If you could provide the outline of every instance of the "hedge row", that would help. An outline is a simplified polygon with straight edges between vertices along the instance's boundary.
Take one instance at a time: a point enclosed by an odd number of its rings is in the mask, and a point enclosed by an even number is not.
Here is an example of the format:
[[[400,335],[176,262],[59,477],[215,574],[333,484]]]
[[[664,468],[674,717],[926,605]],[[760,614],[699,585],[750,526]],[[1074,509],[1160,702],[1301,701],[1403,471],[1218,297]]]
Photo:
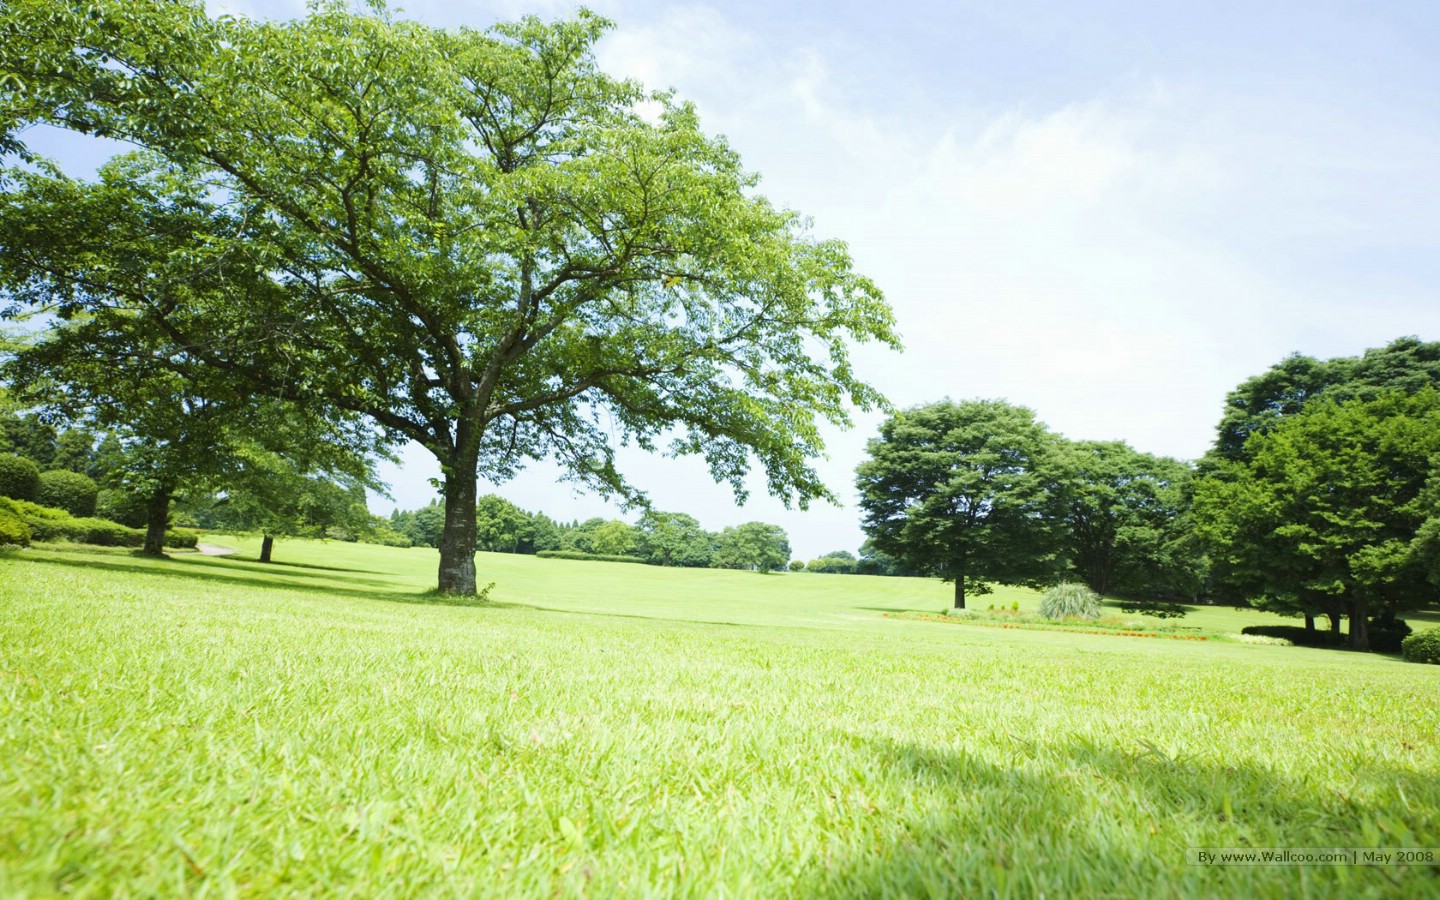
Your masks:
[[[0,519],[18,519],[28,531],[30,541],[70,541],[101,546],[138,547],[144,546],[145,529],[132,528],[104,519],[72,516],[63,510],[46,507],[26,501],[0,498]],[[166,535],[166,546],[170,548],[194,548],[199,539],[198,532],[182,529],[169,529]]]
[[[579,551],[552,550],[537,551],[536,556],[542,558],[635,563],[643,564],[648,561],[639,557],[619,555],[596,554]]]

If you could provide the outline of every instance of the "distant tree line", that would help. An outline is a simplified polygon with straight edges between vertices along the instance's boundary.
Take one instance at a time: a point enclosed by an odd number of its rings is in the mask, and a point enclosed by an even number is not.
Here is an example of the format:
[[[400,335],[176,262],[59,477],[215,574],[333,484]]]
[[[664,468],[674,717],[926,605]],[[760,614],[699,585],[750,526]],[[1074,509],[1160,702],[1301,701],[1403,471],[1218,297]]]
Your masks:
[[[596,517],[581,521],[560,522],[541,512],[529,512],[496,494],[482,496],[476,503],[477,548],[481,551],[526,554],[549,553],[628,558],[658,566],[741,569],[769,572],[784,568],[789,560],[790,547],[787,534],[780,526],[759,522],[727,527],[716,533],[703,529],[696,518],[684,513],[649,510],[634,524]],[[394,511],[388,519],[389,530],[416,546],[439,546],[445,520],[445,505],[438,499],[419,509]]]

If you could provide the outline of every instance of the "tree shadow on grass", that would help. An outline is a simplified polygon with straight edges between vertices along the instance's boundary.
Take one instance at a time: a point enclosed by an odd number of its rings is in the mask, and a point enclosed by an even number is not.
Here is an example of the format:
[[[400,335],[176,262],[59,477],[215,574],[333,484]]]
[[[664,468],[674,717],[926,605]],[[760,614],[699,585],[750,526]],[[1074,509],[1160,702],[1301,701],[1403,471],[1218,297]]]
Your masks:
[[[999,766],[964,752],[846,736],[872,753],[877,770],[901,774],[907,780],[904,807],[868,811],[860,840],[802,880],[798,894],[865,897],[1034,896],[1417,896],[1434,890],[1440,865],[1397,867],[1331,866],[1208,866],[1191,864],[1190,848],[1256,847],[1303,848],[1420,846],[1434,839],[1440,796],[1433,777],[1413,771],[1367,765],[1348,786],[1315,785],[1251,764],[1224,765],[1168,756],[1147,743],[1126,751],[1076,738],[1056,746],[1016,738],[1014,767]]]
[[[330,566],[302,563],[284,560],[272,560],[263,564],[257,557],[235,553],[207,557],[211,559],[250,564],[257,567],[257,571],[270,571],[276,567],[302,569],[329,572],[347,572],[378,575],[387,575],[392,573],[380,570]]]
[[[70,559],[34,556],[25,558],[30,562],[61,567],[93,570],[100,569],[121,573],[180,577],[210,584],[225,584],[253,588],[305,593],[323,597],[342,597],[412,604],[481,607],[489,609],[510,608],[519,606],[471,597],[439,594],[433,591],[413,592],[320,584],[275,575],[267,578],[253,577],[232,573],[236,571],[254,571],[248,567],[228,562],[225,558],[212,558],[208,561],[168,558],[168,562],[158,561],[151,565],[129,562]],[[379,585],[390,583],[376,579],[346,579],[355,582]],[[335,575],[318,576],[334,581]],[[264,564],[257,564],[261,571],[268,571]]]
[[[371,570],[324,566],[315,566],[291,562],[277,562],[263,563],[252,557],[234,555],[218,556],[187,555],[166,555],[170,561],[180,565],[241,571],[267,574],[276,579],[284,579],[288,576],[305,577],[306,571],[313,571],[313,578],[334,581],[338,580],[357,585],[385,586],[395,584],[392,579],[362,577],[366,575],[382,575],[393,574]],[[333,573],[356,573],[351,575]]]

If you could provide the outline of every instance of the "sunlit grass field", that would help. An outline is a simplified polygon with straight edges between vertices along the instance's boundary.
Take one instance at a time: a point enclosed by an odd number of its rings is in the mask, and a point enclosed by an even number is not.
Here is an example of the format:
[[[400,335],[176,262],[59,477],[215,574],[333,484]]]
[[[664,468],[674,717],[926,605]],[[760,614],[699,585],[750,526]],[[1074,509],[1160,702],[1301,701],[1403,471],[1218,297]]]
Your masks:
[[[437,562],[435,551],[281,541],[274,566],[254,563],[255,541],[211,538],[240,548],[240,556],[146,561],[122,551],[52,546],[0,554],[0,896],[778,896],[1440,896],[1440,866],[1189,866],[1187,847],[1440,847],[1440,668],[1336,651],[987,628],[890,618],[883,613],[943,610],[950,590],[927,580],[683,570],[481,554],[481,582],[495,581],[487,605],[451,604],[427,595]],[[1221,632],[1280,617],[1207,607],[1182,623]],[[1033,592],[1004,589],[971,605],[1036,605]]]

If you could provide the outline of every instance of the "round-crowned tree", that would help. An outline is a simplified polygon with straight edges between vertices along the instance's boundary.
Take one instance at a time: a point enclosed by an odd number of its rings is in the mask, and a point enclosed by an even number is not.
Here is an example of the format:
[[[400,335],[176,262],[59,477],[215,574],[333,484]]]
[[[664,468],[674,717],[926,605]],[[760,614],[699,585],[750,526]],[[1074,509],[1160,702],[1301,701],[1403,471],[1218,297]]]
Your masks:
[[[99,488],[92,479],[83,474],[66,470],[51,470],[40,474],[34,500],[42,505],[63,510],[76,517],[90,517],[95,515]]]
[[[35,500],[40,474],[39,468],[33,461],[11,454],[0,454],[0,496],[29,501]]]
[[[901,411],[890,418],[867,447],[869,458],[856,469],[863,523],[871,547],[891,556],[915,573],[934,575],[955,583],[954,606],[964,608],[967,594],[989,593],[989,582],[1037,586],[1051,582],[1058,569],[1051,488],[1055,438],[1030,410],[998,400],[945,401]]]
[[[692,104],[602,72],[595,50],[611,24],[586,11],[550,24],[533,17],[484,29],[439,29],[400,19],[379,3],[312,3],[309,14],[279,23],[209,14],[200,0],[87,0],[83,16],[64,0],[0,4],[0,80],[24,86],[24,104],[7,104],[6,137],[40,124],[117,139],[150,152],[113,161],[96,184],[25,171],[0,200],[1,278],[20,304],[95,317],[105,332],[169,342],[146,356],[223,382],[241,397],[269,397],[364,416],[391,439],[414,441],[434,454],[444,479],[438,586],[445,593],[475,594],[478,484],[509,479],[529,460],[551,460],[578,482],[631,502],[645,497],[616,465],[622,445],[705,458],[710,473],[744,499],[749,472],[763,467],[767,491],[797,505],[834,497],[813,464],[824,455],[824,423],[848,427],[852,411],[886,406],[852,363],[852,345],[873,341],[899,348],[892,313],[875,283],[858,273],[844,243],[815,236],[806,217],[766,201],[728,141],[705,134]]]

